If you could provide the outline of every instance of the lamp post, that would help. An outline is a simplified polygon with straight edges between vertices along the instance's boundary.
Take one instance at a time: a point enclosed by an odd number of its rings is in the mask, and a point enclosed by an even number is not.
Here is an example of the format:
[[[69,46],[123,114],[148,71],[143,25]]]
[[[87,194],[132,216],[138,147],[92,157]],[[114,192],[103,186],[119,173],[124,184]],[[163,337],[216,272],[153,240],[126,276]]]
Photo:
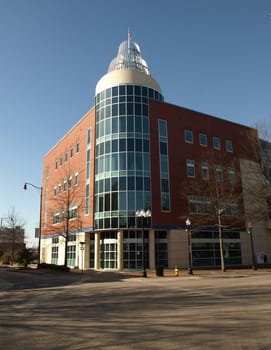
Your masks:
[[[41,234],[41,229],[42,211],[42,194],[43,188],[35,185],[34,184],[25,182],[24,187],[23,185],[23,190],[27,191],[27,186],[29,185],[36,189],[40,191],[40,212],[39,225],[39,229],[38,252],[38,264],[40,264],[40,252]]]
[[[81,242],[80,242],[81,258],[81,271],[83,274],[84,266],[84,258],[85,242],[83,241]]]
[[[254,249],[253,237],[252,232],[252,223],[250,222],[248,222],[248,233],[250,240],[251,255],[252,261],[252,269],[255,270],[257,269],[255,258]]]
[[[145,225],[145,221],[150,219],[151,217],[151,212],[150,210],[146,210],[142,209],[136,211],[136,216],[139,220],[140,221],[140,225],[139,225],[142,229],[142,261],[143,269],[142,276],[146,278],[147,277],[147,273],[145,263],[145,257],[144,240],[144,230],[145,226],[149,226],[150,226],[148,222],[147,225]]]
[[[191,254],[191,221],[188,217],[185,222],[186,226],[186,230],[188,238],[188,243],[187,247],[188,251],[188,274],[192,275],[193,273],[192,267]]]

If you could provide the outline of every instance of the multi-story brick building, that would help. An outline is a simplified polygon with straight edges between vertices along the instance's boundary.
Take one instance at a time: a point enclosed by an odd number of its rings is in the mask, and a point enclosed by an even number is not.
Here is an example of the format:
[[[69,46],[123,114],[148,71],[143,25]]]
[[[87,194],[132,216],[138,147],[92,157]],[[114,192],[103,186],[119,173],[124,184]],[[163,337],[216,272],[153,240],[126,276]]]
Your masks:
[[[164,102],[160,86],[151,76],[148,66],[141,56],[139,46],[129,38],[119,46],[117,57],[110,63],[108,71],[96,85],[95,106],[81,118],[78,122],[44,157],[42,219],[41,261],[85,268],[106,269],[139,269],[143,267],[154,268],[161,264],[166,267],[187,266],[190,248],[193,267],[215,267],[220,265],[217,219],[221,221],[218,227],[223,228],[224,253],[226,266],[250,265],[251,261],[250,241],[246,230],[247,220],[242,186],[244,181],[241,172],[245,167],[240,166],[243,160],[259,164],[259,146],[256,130],[231,122]],[[264,252],[271,260],[270,228],[262,225],[260,239],[254,231],[255,254]],[[190,233],[185,222],[189,216],[192,224],[191,247],[189,243]],[[210,198],[214,188],[221,194],[215,199]],[[139,215],[141,209],[147,217],[145,221]]]

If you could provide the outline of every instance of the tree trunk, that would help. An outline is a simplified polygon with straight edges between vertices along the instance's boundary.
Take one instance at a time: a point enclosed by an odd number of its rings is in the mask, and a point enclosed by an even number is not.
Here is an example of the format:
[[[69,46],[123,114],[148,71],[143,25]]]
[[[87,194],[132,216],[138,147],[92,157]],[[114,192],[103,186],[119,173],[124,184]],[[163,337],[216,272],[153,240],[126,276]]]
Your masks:
[[[218,214],[219,231],[219,239],[220,253],[221,265],[221,269],[224,273],[226,271],[225,264],[224,256],[224,252],[223,235],[221,219],[221,213]]]

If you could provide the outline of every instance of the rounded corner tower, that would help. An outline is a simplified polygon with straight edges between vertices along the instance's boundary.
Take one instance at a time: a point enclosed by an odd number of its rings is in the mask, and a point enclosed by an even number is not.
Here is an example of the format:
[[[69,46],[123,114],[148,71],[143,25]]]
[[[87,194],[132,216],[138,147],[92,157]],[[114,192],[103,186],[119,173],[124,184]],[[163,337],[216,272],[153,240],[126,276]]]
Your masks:
[[[141,56],[139,45],[131,40],[129,32],[128,39],[120,44],[117,55],[111,62],[107,72],[99,81],[96,86],[95,100],[96,122],[95,181],[94,227],[96,231],[101,231],[103,239],[107,239],[111,242],[117,239],[117,234],[121,231],[125,240],[131,233],[136,234],[137,225],[136,220],[136,211],[142,209],[151,211],[151,179],[149,109],[149,100],[164,101],[159,84],[151,77],[149,68],[146,62]],[[111,263],[104,262],[104,268],[112,268]],[[129,267],[123,261],[124,267]],[[147,226],[151,227],[151,221]]]

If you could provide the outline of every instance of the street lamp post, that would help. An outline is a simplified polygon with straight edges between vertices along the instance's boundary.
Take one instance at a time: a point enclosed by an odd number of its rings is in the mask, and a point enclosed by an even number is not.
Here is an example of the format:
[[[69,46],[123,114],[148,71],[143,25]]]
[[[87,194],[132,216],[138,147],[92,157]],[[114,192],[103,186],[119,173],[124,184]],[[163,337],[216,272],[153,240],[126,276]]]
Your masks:
[[[150,219],[151,217],[151,212],[150,210],[146,210],[142,209],[136,211],[136,216],[140,221],[140,225],[139,225],[142,229],[142,261],[143,269],[142,276],[146,278],[147,276],[146,266],[145,261],[145,255],[144,238],[144,230],[145,226],[149,226],[150,226],[148,222],[147,225],[145,225],[145,221]]]
[[[185,222],[186,226],[186,230],[188,238],[188,243],[187,247],[188,251],[188,274],[192,275],[193,273],[192,267],[191,254],[191,221],[188,217]]]
[[[40,254],[41,236],[41,230],[42,212],[42,196],[43,188],[35,185],[34,184],[25,182],[24,187],[23,185],[23,190],[27,191],[27,186],[29,185],[36,189],[40,191],[40,210],[39,225],[39,229],[38,252],[38,264],[40,264]]]
[[[81,258],[81,271],[83,274],[84,268],[84,258],[85,242],[83,241],[81,242],[80,242]]]
[[[256,260],[255,262],[254,246],[253,240],[252,227],[252,223],[250,222],[248,222],[248,233],[250,240],[251,255],[252,261],[252,269],[255,270],[257,269]]]

